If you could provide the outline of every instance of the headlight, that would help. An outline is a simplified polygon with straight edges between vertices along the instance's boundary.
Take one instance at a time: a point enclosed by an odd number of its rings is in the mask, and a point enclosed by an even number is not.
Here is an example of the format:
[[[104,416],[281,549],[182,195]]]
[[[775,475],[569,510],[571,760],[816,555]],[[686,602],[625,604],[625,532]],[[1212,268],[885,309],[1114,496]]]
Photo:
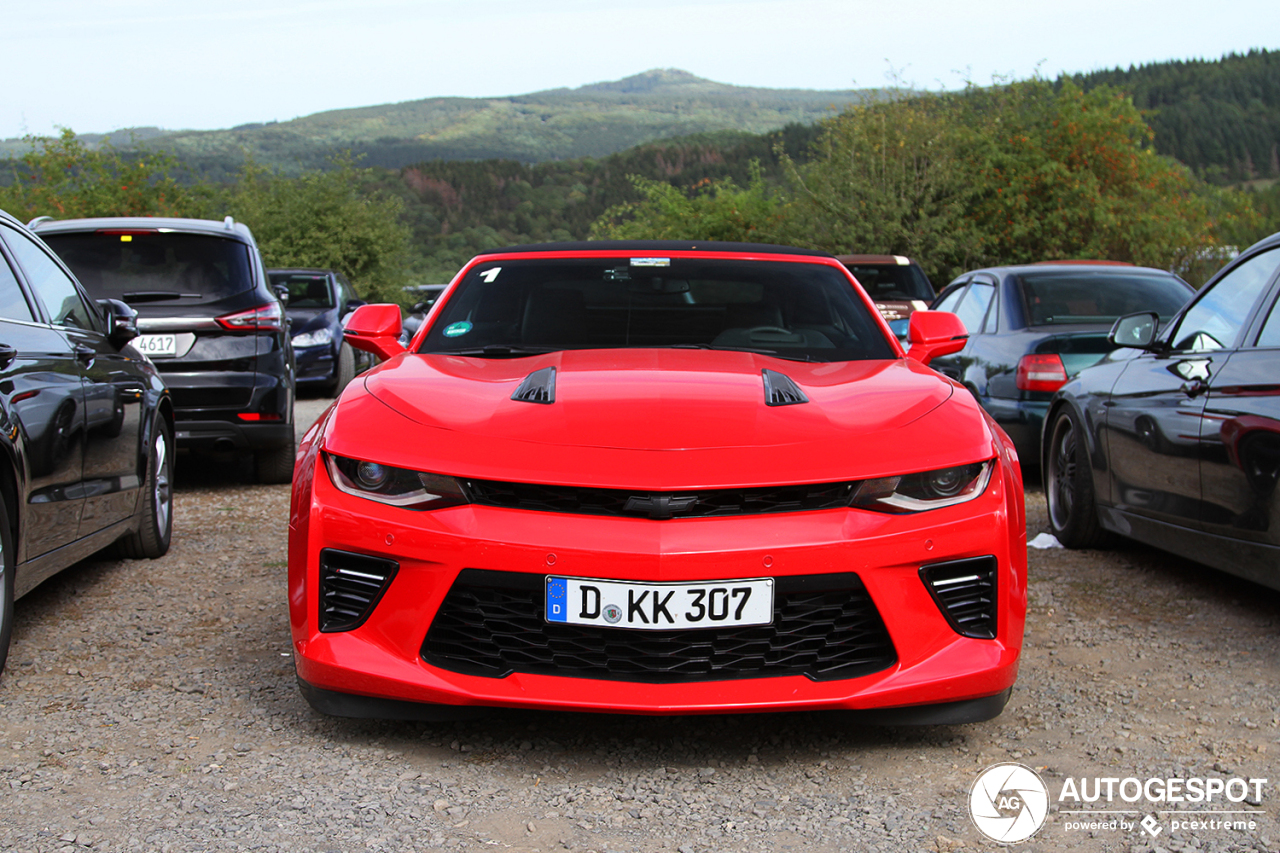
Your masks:
[[[469,503],[459,483],[451,477],[388,466],[375,462],[353,459],[326,454],[327,467],[334,485],[345,493],[390,505],[417,510],[433,510]]]
[[[292,343],[295,348],[304,348],[330,344],[333,339],[332,331],[328,327],[324,327],[314,331],[297,335],[292,338]]]
[[[951,506],[974,499],[984,492],[989,481],[994,461],[984,462],[900,476],[864,480],[858,487],[850,503],[852,507],[899,513],[915,512]]]

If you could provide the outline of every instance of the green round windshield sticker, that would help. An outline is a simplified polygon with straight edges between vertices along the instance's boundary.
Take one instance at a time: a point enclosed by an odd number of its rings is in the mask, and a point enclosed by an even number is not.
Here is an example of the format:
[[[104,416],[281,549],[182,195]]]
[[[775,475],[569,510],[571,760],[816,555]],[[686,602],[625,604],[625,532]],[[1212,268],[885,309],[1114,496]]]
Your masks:
[[[474,326],[468,321],[460,321],[449,325],[445,329],[443,334],[447,337],[457,337],[467,334]]]

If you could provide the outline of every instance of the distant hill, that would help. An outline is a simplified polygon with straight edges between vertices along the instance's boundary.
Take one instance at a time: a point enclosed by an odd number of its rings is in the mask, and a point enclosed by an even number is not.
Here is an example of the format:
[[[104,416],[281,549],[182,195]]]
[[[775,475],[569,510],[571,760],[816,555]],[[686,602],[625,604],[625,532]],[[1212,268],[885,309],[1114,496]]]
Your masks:
[[[335,152],[348,148],[364,157],[361,164],[395,169],[421,161],[505,159],[529,164],[582,157],[601,157],[655,140],[721,131],[765,133],[793,123],[809,124],[878,95],[878,90],[813,91],[738,87],[702,79],[682,70],[652,70],[621,80],[500,98],[433,98],[395,104],[328,111],[288,121],[240,126],[229,130],[158,132],[152,127],[136,133],[139,143],[169,150],[206,177],[217,180],[236,170],[248,151],[258,163],[290,172],[324,165]],[[128,144],[130,131],[118,131],[110,135],[113,145]]]

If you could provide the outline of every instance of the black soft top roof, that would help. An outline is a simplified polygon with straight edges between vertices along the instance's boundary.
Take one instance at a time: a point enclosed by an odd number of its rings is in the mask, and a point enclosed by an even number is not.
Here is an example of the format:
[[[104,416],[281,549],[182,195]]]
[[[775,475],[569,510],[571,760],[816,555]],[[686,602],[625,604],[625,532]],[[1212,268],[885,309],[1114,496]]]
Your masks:
[[[478,256],[521,253],[583,251],[696,251],[754,254],[790,254],[828,258],[835,257],[826,252],[781,245],[709,241],[639,240],[622,241],[614,240],[602,240],[518,245],[477,252]]]

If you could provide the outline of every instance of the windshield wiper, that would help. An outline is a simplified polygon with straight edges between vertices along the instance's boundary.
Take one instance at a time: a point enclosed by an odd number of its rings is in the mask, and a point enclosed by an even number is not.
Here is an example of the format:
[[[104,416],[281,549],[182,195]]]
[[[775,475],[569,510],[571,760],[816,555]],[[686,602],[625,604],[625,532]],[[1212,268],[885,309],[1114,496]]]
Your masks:
[[[452,355],[470,357],[496,358],[511,357],[520,357],[558,351],[561,347],[511,345],[501,344],[492,344],[481,347],[456,350],[434,350],[424,354]]]
[[[134,291],[122,293],[123,300],[129,303],[140,302],[163,301],[184,298],[200,298],[203,294],[195,293],[187,293],[163,291]]]

